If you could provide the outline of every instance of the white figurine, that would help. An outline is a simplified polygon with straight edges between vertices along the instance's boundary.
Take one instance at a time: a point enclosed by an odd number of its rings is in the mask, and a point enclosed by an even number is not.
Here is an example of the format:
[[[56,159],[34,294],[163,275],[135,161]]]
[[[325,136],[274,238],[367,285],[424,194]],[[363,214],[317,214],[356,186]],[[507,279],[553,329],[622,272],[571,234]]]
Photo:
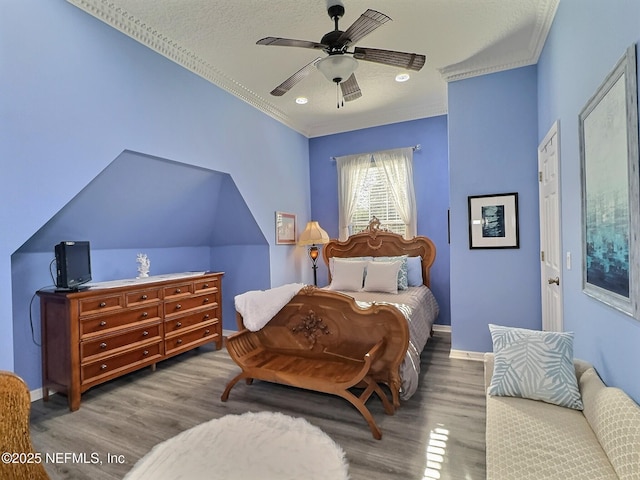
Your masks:
[[[138,253],[136,262],[139,264],[138,269],[139,274],[137,278],[145,278],[149,276],[150,265],[150,261],[146,254]]]

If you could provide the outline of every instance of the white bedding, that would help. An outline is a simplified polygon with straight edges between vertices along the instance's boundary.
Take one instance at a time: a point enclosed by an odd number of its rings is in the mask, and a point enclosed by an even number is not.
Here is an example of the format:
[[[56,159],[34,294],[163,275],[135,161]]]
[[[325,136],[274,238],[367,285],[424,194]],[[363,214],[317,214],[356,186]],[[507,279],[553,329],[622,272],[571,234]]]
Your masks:
[[[396,307],[403,313],[409,324],[410,341],[408,349],[401,367],[400,373],[402,381],[400,396],[403,400],[407,400],[417,391],[420,368],[420,355],[430,335],[431,330],[439,311],[439,307],[435,298],[429,288],[425,286],[418,286],[399,291],[398,294],[359,291],[355,292],[341,292],[354,298],[361,306],[366,307],[373,302],[390,304]]]

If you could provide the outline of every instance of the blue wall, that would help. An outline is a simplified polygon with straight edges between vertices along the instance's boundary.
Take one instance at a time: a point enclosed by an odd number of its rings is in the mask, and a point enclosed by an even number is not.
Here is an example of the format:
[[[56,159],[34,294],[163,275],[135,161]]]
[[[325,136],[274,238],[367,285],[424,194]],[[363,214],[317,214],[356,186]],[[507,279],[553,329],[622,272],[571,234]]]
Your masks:
[[[563,249],[581,257],[580,195],[577,114],[627,47],[640,39],[640,2],[625,0],[562,0],[539,65],[451,83],[449,87],[449,116],[430,118],[308,140],[290,129],[65,2],[40,0],[0,1],[0,132],[0,157],[3,167],[0,201],[0,279],[5,287],[0,292],[0,369],[27,368],[26,377],[35,378],[39,373],[27,366],[36,360],[17,351],[32,352],[27,296],[41,286],[51,254],[40,251],[21,253],[20,248],[126,149],[228,174],[252,215],[268,246],[234,246],[226,232],[236,231],[228,214],[211,245],[156,246],[131,243],[95,253],[96,275],[114,265],[114,255],[122,268],[135,268],[131,256],[143,246],[157,268],[178,269],[176,265],[160,260],[168,250],[184,270],[201,268],[203,257],[212,268],[227,271],[223,288],[226,304],[231,303],[231,292],[243,290],[242,276],[229,274],[267,269],[270,286],[296,281],[311,281],[311,270],[304,249],[274,244],[274,211],[297,213],[299,230],[309,218],[317,219],[333,238],[337,235],[337,202],[335,165],[328,160],[332,156],[419,144],[423,147],[415,156],[416,188],[420,207],[418,233],[432,237],[439,249],[434,272],[434,290],[443,310],[437,323],[452,324],[454,350],[490,351],[489,322],[540,328],[536,146],[556,119],[560,119],[563,210]],[[607,383],[622,387],[640,402],[640,379],[634,367],[640,363],[640,323],[582,294],[580,268],[564,271],[564,328],[576,332],[576,355],[593,362]],[[468,250],[467,195],[516,191],[520,192],[520,250],[474,251]],[[447,244],[446,225],[449,206],[451,210],[451,246]],[[326,281],[326,271],[320,267],[321,283]]]
[[[189,271],[223,271],[223,328],[236,330],[233,296],[248,290],[264,288],[269,285],[270,275],[268,244],[229,174],[131,152],[126,150],[58,212],[12,255],[12,279],[14,331],[14,369],[31,385],[39,385],[41,377],[39,307],[39,301],[31,302],[35,290],[51,285],[53,280],[50,271],[54,245],[63,240],[87,240],[91,242],[92,274],[94,281],[130,278],[138,275],[136,257],[138,252],[145,252],[151,261],[151,275]],[[226,257],[238,258],[251,256],[256,259],[249,270],[238,263],[225,261]],[[233,245],[233,254],[218,255],[214,247]]]
[[[268,244],[268,282],[272,286],[311,279],[301,247],[274,245],[274,211],[294,212],[303,227],[310,214],[308,139],[66,2],[41,0],[0,1],[0,132],[0,158],[4,165],[0,193],[0,280],[4,286],[0,293],[0,369],[14,370],[16,352],[31,341],[28,329],[14,332],[14,322],[28,326],[28,305],[22,304],[18,313],[12,308],[13,288],[23,303],[23,291],[41,288],[42,275],[48,276],[48,270],[40,272],[40,277],[25,279],[20,265],[32,265],[17,253],[12,271],[12,255],[116,158],[126,149],[229,174]],[[218,255],[242,256],[223,240],[237,231],[231,220],[220,225],[213,248],[194,247],[192,242],[175,251],[185,260],[184,270],[202,267],[192,258],[204,256],[211,267],[229,271],[234,265],[228,257],[219,259]],[[140,235],[138,244],[124,228],[118,233],[127,249],[146,248],[153,262],[154,247],[165,247],[146,243],[146,235]],[[100,265],[109,265],[111,260],[97,253],[94,274],[100,279]],[[158,239],[169,227],[165,222],[151,225]],[[226,304],[233,289],[243,288],[235,280],[223,292]],[[108,203],[117,192],[117,188],[94,201]],[[37,377],[37,372],[18,372],[29,378]],[[21,278],[19,287],[12,287],[12,278]],[[135,260],[127,259],[126,264],[135,266]],[[233,321],[233,311],[224,313]],[[31,389],[40,386],[31,380]],[[44,266],[49,261],[37,259]],[[237,268],[248,263],[245,258]]]
[[[432,289],[440,305],[440,315],[436,323],[450,325],[449,300],[449,249],[447,231],[447,216],[449,191],[448,172],[447,116],[440,116],[315,138],[309,141],[311,184],[312,218],[318,221],[333,239],[338,237],[338,208],[336,163],[330,157],[410,146],[421,144],[421,149],[414,152],[414,179],[418,212],[418,234],[430,237],[436,245],[437,255],[432,271]],[[323,262],[318,271],[318,285],[324,285],[327,281],[327,272]]]
[[[449,110],[449,151],[451,222],[451,304],[452,350],[483,352],[493,350],[487,325],[491,323],[535,329],[541,328],[537,159],[537,98],[536,67],[532,66],[454,82],[448,86]],[[518,192],[520,249],[469,249],[468,196]]]
[[[582,291],[581,187],[578,124],[579,113],[629,46],[640,41],[640,2],[620,0],[561,0],[555,20],[538,64],[539,105],[538,138],[540,142],[556,119],[560,124],[560,143],[562,218],[562,239],[563,251],[572,253],[573,269],[563,271],[564,325],[566,330],[575,332],[575,355],[592,362],[607,384],[623,388],[640,403],[640,375],[637,370],[640,363],[640,321],[635,320],[585,295]]]

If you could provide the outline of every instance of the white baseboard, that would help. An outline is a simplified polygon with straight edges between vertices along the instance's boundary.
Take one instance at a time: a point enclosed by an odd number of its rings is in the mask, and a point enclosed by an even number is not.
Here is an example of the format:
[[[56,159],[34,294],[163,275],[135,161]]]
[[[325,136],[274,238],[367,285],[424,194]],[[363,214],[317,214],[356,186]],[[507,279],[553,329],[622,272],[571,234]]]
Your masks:
[[[480,352],[457,350],[451,349],[450,351],[449,358],[455,359],[459,359],[477,361],[484,361],[484,352]],[[442,325],[434,324],[432,328],[437,332],[442,332],[451,333],[451,325]]]
[[[231,335],[232,334],[237,333],[237,330],[235,330],[223,329],[223,337],[225,337],[225,338]]]
[[[477,361],[484,361],[484,352],[467,351],[450,349],[450,353],[449,358],[455,359],[459,359]]]
[[[444,332],[451,333],[451,326],[449,325],[444,325],[434,324],[432,328],[433,328],[434,331]]]
[[[30,393],[31,398],[31,402],[34,402],[43,398],[43,388],[38,388],[40,389],[31,390]]]

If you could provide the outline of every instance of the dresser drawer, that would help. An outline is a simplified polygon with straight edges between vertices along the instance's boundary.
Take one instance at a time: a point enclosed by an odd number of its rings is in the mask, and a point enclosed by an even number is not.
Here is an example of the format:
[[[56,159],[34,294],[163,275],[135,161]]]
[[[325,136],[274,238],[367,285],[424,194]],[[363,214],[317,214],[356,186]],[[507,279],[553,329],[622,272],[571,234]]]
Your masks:
[[[177,332],[186,330],[204,322],[214,321],[218,321],[218,309],[216,308],[211,309],[173,318],[169,320],[165,321],[164,329],[165,331],[165,335],[169,335]]]
[[[114,294],[114,295],[94,297],[79,300],[79,310],[80,316],[86,316],[100,313],[113,312],[111,311],[122,309],[124,306],[123,294]]]
[[[151,305],[146,307],[128,310],[118,313],[83,319],[80,322],[80,337],[84,339],[92,336],[110,333],[114,333],[115,331],[129,327],[135,327],[136,324],[142,321],[160,320],[161,316],[161,305]]]
[[[219,279],[216,275],[216,277],[211,277],[206,279],[200,280],[194,282],[194,293],[214,292],[218,290],[219,286]]]
[[[81,370],[81,380],[83,384],[90,382],[98,378],[122,372],[129,369],[134,369],[145,363],[153,363],[153,360],[158,360],[162,357],[161,350],[161,342],[147,345],[106,358],[91,363],[83,364]]]
[[[133,307],[151,303],[159,303],[161,299],[161,289],[155,288],[157,289],[152,289],[130,292],[126,293],[126,305],[129,307]]]
[[[217,292],[209,294],[204,294],[196,295],[166,302],[165,303],[165,317],[170,317],[184,313],[192,309],[203,307],[218,307],[217,299],[218,297]]]
[[[123,333],[107,336],[100,337],[94,340],[81,342],[81,362],[91,361],[92,357],[108,355],[135,346],[141,342],[146,342],[146,343],[162,341],[162,331],[160,322],[153,324],[149,324],[133,330],[128,330]]]
[[[165,355],[169,355],[177,353],[181,351],[190,349],[202,344],[213,341],[219,340],[221,331],[219,322],[211,322],[211,324],[173,336],[165,338]]]
[[[192,294],[193,292],[193,282],[189,281],[173,284],[164,288],[164,298],[169,299],[173,297],[179,297]]]

